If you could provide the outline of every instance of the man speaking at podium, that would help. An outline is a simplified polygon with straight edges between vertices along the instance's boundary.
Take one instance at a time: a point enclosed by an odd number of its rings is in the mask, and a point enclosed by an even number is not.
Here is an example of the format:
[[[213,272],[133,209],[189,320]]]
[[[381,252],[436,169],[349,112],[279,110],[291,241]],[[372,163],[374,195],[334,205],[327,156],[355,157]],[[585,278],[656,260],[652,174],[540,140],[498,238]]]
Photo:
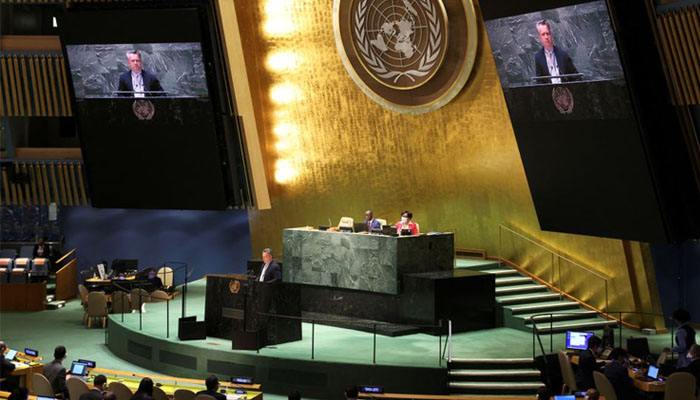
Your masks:
[[[265,248],[262,253],[263,265],[260,273],[255,279],[260,282],[271,283],[276,282],[281,280],[281,269],[279,265],[273,260],[273,253],[271,248]]]
[[[536,25],[539,38],[543,48],[535,53],[536,77],[550,76],[555,77],[560,75],[577,74],[578,72],[572,60],[565,50],[555,46],[554,47],[552,35],[549,24],[547,20],[539,20]],[[581,80],[577,77],[566,77],[562,78],[538,79],[537,83],[547,83],[548,80],[552,83],[557,83]]]
[[[118,96],[133,97],[141,97],[162,96],[164,91],[159,81],[156,76],[142,69],[142,62],[140,53],[136,50],[126,52],[127,62],[130,70],[119,75]]]

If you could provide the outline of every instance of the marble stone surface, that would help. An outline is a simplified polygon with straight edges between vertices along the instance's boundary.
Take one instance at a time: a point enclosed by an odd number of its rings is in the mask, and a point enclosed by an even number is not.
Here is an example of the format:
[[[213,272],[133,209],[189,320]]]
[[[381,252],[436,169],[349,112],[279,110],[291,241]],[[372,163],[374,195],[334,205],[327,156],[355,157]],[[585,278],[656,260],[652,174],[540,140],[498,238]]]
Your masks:
[[[283,250],[285,267],[283,271],[283,281],[289,282],[368,291],[373,292],[395,294],[399,293],[401,275],[405,273],[453,269],[454,239],[453,234],[429,235],[402,237],[319,231],[302,228],[293,228],[283,230]]]
[[[594,2],[492,20],[485,22],[488,36],[500,80],[504,90],[513,87],[533,85],[531,77],[535,76],[535,67],[534,54],[542,48],[536,27],[536,22],[545,18],[550,24],[554,45],[564,49],[569,55],[578,71],[583,73],[583,80],[614,79],[623,79],[624,77],[611,24],[604,1]]]
[[[170,97],[207,97],[208,93],[202,51],[199,43],[161,43],[141,44],[78,45],[72,45],[66,46],[67,55],[76,98],[114,97],[112,92],[117,90],[120,74],[129,70],[126,57],[126,51],[137,50],[141,53],[143,69],[156,75],[164,89]]]
[[[266,330],[266,344],[273,344],[284,343],[301,339],[301,321],[296,319],[273,317],[279,315],[301,317],[300,298],[300,289],[298,285],[280,283],[266,284],[250,280],[244,275],[207,275],[205,315],[208,336],[230,339],[234,331],[257,331]],[[232,293],[231,286],[234,281],[238,281],[240,290],[236,293]]]

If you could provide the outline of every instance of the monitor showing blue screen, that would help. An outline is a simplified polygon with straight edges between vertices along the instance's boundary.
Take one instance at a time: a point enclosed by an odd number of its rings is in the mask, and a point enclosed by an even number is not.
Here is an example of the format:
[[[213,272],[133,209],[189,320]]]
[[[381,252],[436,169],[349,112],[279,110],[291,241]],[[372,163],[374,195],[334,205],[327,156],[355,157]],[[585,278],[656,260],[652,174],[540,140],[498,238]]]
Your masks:
[[[9,361],[13,361],[17,353],[17,350],[15,350],[9,349],[5,356],[5,359]]]
[[[590,332],[581,332],[567,331],[566,336],[566,349],[583,350],[587,350],[587,342],[590,337],[594,334]]]

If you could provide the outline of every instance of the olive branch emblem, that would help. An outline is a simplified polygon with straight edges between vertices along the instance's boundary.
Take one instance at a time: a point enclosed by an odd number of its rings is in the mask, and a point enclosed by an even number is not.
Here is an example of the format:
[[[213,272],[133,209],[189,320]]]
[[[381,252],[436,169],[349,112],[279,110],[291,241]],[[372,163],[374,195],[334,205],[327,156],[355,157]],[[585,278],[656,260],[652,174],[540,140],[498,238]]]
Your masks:
[[[442,33],[440,30],[438,11],[433,3],[429,0],[416,0],[425,11],[428,18],[429,28],[429,37],[427,49],[420,58],[418,68],[405,71],[401,71],[389,70],[383,61],[372,51],[365,24],[368,7],[368,0],[361,0],[354,14],[354,28],[356,40],[355,42],[362,58],[371,70],[379,77],[385,79],[389,79],[394,78],[392,82],[396,83],[403,75],[415,83],[415,77],[422,77],[427,75],[435,65],[439,58],[441,52],[442,38]]]

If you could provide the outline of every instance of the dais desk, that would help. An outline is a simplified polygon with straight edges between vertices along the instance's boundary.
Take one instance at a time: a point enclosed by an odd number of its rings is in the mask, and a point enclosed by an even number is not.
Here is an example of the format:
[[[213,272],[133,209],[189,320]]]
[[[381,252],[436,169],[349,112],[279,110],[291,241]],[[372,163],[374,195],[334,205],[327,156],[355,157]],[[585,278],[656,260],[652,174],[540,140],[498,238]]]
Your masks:
[[[454,234],[450,233],[398,237],[372,234],[321,231],[313,228],[287,228],[283,232],[283,254],[284,258],[283,281],[287,282],[391,294],[400,294],[402,274],[415,273],[451,270],[454,266]]]

